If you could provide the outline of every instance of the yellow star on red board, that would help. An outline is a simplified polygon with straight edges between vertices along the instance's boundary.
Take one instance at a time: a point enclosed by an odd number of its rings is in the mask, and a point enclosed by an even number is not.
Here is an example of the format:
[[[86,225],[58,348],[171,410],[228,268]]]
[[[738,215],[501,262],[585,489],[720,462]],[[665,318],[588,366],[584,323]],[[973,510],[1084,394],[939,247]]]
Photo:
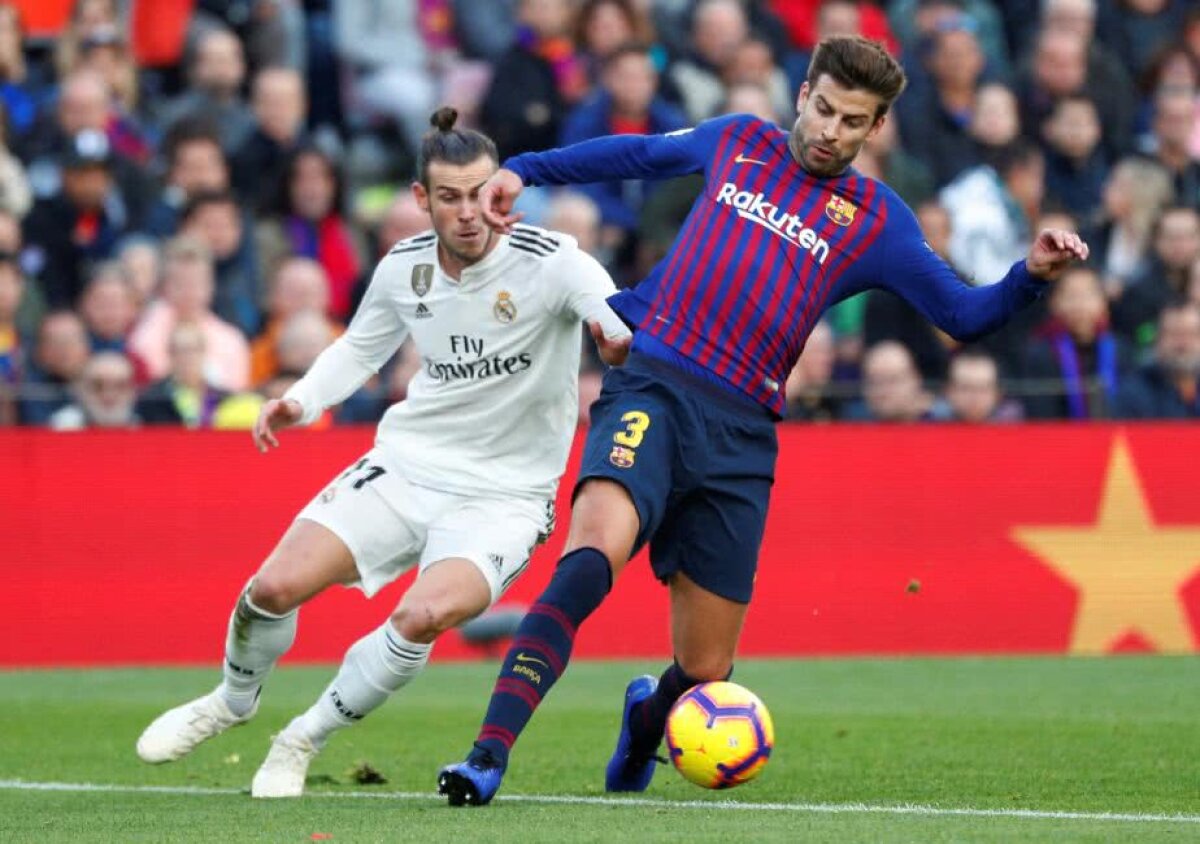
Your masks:
[[[1180,590],[1200,570],[1200,527],[1157,526],[1148,507],[1137,471],[1123,437],[1116,437],[1094,525],[1019,526],[1013,529],[1014,539],[1077,588],[1079,596],[1068,650],[1074,653],[1105,653],[1129,633],[1136,633],[1160,651],[1193,651],[1196,645]]]

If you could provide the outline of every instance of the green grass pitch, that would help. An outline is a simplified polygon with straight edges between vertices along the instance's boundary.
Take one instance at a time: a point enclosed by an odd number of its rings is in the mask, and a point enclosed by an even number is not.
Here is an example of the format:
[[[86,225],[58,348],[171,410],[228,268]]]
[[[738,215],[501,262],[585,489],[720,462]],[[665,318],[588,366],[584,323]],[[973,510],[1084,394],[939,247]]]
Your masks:
[[[743,661],[734,678],[763,697],[774,717],[778,738],[772,760],[759,780],[729,792],[705,792],[662,768],[646,794],[604,803],[601,772],[612,746],[624,684],[633,673],[662,668],[654,663],[578,662],[555,689],[518,746],[501,795],[491,807],[453,810],[431,796],[438,766],[462,757],[477,727],[495,672],[494,664],[437,664],[379,712],[333,739],[311,769],[310,795],[296,801],[251,801],[246,790],[273,733],[311,702],[331,675],[332,667],[283,668],[269,681],[257,719],[207,744],[182,762],[156,768],[141,764],[132,749],[139,732],[159,711],[209,689],[217,680],[214,669],[0,672],[0,841],[429,841],[913,841],[1200,841],[1200,672],[1193,657],[1123,657],[1106,659],[1015,659]],[[362,761],[382,772],[387,784],[356,785],[349,774]],[[88,784],[104,791],[34,784]]]

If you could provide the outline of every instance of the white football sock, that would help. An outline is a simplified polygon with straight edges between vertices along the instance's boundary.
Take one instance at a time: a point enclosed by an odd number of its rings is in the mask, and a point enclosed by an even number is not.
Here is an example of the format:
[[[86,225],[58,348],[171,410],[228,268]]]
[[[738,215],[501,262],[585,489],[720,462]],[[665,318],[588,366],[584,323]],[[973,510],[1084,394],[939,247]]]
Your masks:
[[[347,652],[338,674],[313,706],[292,723],[311,741],[320,748],[332,732],[356,722],[385,702],[391,694],[404,686],[424,668],[433,645],[409,642],[388,621],[354,644]]]
[[[268,674],[276,662],[291,646],[295,638],[298,619],[298,609],[283,615],[272,614],[254,605],[250,598],[250,585],[241,594],[229,623],[223,669],[224,678],[218,692],[232,711],[240,716],[250,711]]]

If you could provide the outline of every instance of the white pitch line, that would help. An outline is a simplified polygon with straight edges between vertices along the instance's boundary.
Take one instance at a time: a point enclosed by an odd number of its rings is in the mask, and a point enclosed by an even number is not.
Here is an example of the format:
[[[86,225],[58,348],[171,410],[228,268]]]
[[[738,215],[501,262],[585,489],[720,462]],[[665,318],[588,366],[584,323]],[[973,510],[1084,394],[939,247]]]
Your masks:
[[[878,805],[859,803],[840,804],[680,800],[555,795],[511,794],[498,797],[496,802],[714,810],[789,812],[816,814],[867,814],[1015,818],[1042,820],[1075,820],[1135,823],[1173,823],[1200,824],[1200,815],[1064,811],[1024,809],[957,808],[922,805]],[[245,789],[186,786],[161,786],[0,780],[0,790],[91,793],[136,793],[182,795],[246,795]],[[310,798],[411,800],[418,801],[442,800],[442,796],[429,792],[312,791],[305,795]]]

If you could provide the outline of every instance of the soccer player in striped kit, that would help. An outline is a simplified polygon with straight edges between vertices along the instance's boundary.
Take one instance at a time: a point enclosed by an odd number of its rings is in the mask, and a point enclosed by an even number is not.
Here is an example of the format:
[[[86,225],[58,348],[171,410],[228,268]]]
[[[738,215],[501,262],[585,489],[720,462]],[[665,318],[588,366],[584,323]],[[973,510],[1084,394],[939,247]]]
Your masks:
[[[576,630],[601,602],[628,559],[648,542],[652,569],[670,590],[674,662],[659,678],[637,677],[627,687],[616,749],[606,769],[607,791],[642,791],[649,785],[669,708],[692,684],[728,678],[752,589],[776,457],[775,425],[785,406],[783,386],[812,329],[827,306],[868,288],[883,288],[902,296],[938,327],[964,341],[986,334],[1032,300],[1073,260],[1087,258],[1087,247],[1074,232],[1042,230],[1026,256],[997,283],[969,288],[927,246],[912,212],[888,187],[856,172],[850,165],[865,141],[877,133],[906,81],[900,66],[875,41],[843,36],[820,43],[798,97],[798,119],[789,133],[749,115],[724,116],[669,135],[609,137],[509,159],[483,190],[484,218],[501,232],[517,222],[511,205],[523,186],[704,174],[705,186],[667,255],[637,287],[616,294],[609,303],[636,333],[626,366],[609,372],[596,405],[577,484],[567,545],[552,579],[523,622],[501,669],[481,730],[466,761],[442,769],[438,786],[453,805],[488,803],[500,786],[512,745],[549,689],[566,668]]]

